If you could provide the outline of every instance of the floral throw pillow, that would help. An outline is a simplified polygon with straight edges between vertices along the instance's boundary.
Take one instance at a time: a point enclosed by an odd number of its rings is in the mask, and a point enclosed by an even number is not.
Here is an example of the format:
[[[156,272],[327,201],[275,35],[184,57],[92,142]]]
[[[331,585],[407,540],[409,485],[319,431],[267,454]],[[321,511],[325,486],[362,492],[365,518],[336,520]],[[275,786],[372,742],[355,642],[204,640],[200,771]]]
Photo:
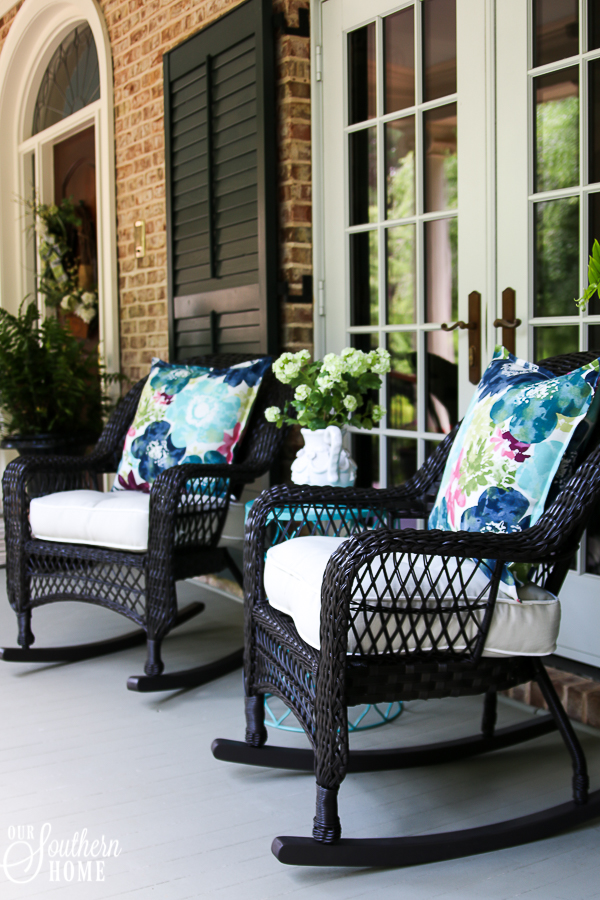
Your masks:
[[[232,463],[235,449],[243,434],[263,376],[271,363],[270,356],[222,369],[172,364],[153,358],[149,379],[143,389],[133,422],[127,434],[113,490],[132,490],[149,492],[153,482],[162,471],[175,465],[187,463]]]
[[[560,377],[536,365],[516,357],[503,347],[497,347],[492,360],[479,384],[451,449],[434,506],[429,518],[429,529],[513,533],[533,525],[542,514],[549,491],[569,444],[581,443],[582,436],[588,433],[587,426],[578,427],[588,415],[597,416],[598,404],[593,404],[600,374],[599,359]],[[515,573],[506,565],[502,576],[503,588],[516,597]]]

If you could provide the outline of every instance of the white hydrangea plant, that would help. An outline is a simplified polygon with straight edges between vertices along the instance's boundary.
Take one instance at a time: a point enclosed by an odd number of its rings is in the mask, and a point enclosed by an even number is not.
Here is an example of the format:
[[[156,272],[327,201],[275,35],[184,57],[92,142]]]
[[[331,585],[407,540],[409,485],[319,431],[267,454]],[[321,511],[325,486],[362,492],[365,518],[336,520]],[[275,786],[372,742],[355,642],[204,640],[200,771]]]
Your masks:
[[[265,418],[278,426],[296,423],[313,431],[333,425],[341,427],[348,424],[361,428],[370,429],[384,416],[385,410],[373,402],[371,392],[381,387],[381,377],[390,371],[390,353],[381,347],[368,353],[347,346],[340,354],[328,353],[321,361],[311,362],[309,353],[305,350],[295,353],[284,352],[273,364],[273,371],[278,380],[294,388],[294,397],[284,409],[274,406],[265,410]],[[295,410],[296,416],[290,415],[290,406]]]

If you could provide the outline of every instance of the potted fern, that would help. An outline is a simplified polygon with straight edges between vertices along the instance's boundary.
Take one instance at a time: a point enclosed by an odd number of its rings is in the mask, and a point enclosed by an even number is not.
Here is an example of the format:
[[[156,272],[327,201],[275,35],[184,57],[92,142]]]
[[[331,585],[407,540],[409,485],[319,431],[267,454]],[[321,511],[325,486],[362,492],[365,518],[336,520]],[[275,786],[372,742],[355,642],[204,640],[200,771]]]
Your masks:
[[[37,305],[25,299],[16,316],[0,308],[0,404],[2,447],[18,450],[22,454],[77,453],[96,440],[100,433],[109,402],[106,388],[109,382],[119,380],[120,376],[106,376],[96,355],[91,355],[67,325],[62,323],[53,315],[41,320]]]

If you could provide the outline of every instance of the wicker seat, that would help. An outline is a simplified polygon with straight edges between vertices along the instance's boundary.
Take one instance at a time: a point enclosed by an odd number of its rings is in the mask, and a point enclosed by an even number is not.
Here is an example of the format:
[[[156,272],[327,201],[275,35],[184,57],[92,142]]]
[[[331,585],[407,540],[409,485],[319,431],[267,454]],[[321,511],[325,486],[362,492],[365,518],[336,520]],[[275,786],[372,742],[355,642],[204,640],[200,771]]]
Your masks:
[[[276,837],[272,849],[281,862],[304,865],[383,866],[408,865],[468,855],[542,838],[600,814],[600,790],[589,795],[585,756],[539,656],[483,656],[493,616],[503,561],[538,563],[534,579],[539,588],[558,595],[589,517],[600,496],[600,448],[596,431],[574,475],[533,527],[514,534],[432,531],[402,528],[402,520],[426,519],[455,434],[450,433],[417,474],[401,486],[381,491],[311,487],[276,487],[263,493],[255,503],[247,525],[244,565],[246,624],[245,640],[246,742],[217,739],[212,746],[216,759],[315,772],[317,789],[313,837]],[[571,757],[573,800],[533,815],[464,831],[409,837],[362,839],[342,839],[337,809],[338,790],[347,773],[404,768],[454,760],[520,743],[558,728]],[[482,734],[430,746],[350,752],[348,742],[348,705],[483,694]],[[348,537],[329,558],[321,586],[320,642],[303,640],[290,616],[268,604],[263,581],[267,548],[298,535],[297,545],[308,535]],[[537,681],[551,714],[496,730],[496,693],[529,680]],[[307,734],[312,751],[268,746],[262,694],[275,693],[293,711]],[[591,352],[547,359],[542,364],[559,376],[599,356]],[[473,559],[496,560],[485,589],[469,590]]]
[[[264,419],[265,407],[283,402],[285,390],[268,370],[262,381],[248,427],[232,465],[177,465],[160,474],[151,489],[147,551],[135,552],[99,546],[34,539],[29,522],[30,491],[39,496],[64,491],[101,490],[101,475],[116,470],[122,451],[125,436],[133,420],[146,378],[135,385],[118,405],[92,453],[85,457],[22,457],[8,464],[3,480],[4,510],[6,533],[8,597],[18,619],[18,647],[0,650],[3,660],[37,662],[86,659],[142,643],[147,643],[146,676],[133,676],[128,683],[130,689],[145,691],[174,689],[201,684],[242,664],[242,649],[215,663],[182,672],[164,673],[160,645],[170,630],[203,610],[203,603],[194,603],[178,612],[175,587],[176,581],[229,568],[241,585],[242,575],[226,547],[219,546],[231,495],[239,496],[244,486],[270,470],[284,435]],[[76,646],[45,648],[32,647],[31,615],[36,607],[63,600],[79,600],[117,611],[139,625],[142,629],[118,639]],[[225,367],[256,358],[256,354],[221,354],[190,359],[191,364]]]

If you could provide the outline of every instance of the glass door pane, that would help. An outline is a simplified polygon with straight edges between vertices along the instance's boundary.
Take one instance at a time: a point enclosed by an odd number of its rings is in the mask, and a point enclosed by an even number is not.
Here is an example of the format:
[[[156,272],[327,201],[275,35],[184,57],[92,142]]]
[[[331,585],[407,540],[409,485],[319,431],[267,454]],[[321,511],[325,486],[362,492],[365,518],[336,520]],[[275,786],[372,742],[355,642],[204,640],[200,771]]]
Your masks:
[[[458,405],[458,343],[456,333],[441,332],[440,324],[457,318],[457,245],[458,223],[456,61],[456,0],[423,0],[347,32],[347,78],[350,100],[346,130],[348,169],[349,220],[346,229],[351,301],[348,341],[359,348],[388,347],[393,366],[378,400],[388,411],[375,436],[355,435],[355,453],[360,454],[361,482],[371,484],[397,484],[412,475],[424,460],[436,437],[448,432],[456,421]]]
[[[531,0],[533,31],[531,37],[531,59],[534,65],[529,71],[533,104],[531,115],[533,178],[530,199],[533,221],[533,298],[530,321],[533,327],[531,348],[537,357],[569,349],[584,349],[591,333],[584,325],[600,312],[597,300],[582,314],[572,302],[583,290],[588,252],[598,232],[598,183],[600,175],[600,54],[595,45],[596,2],[581,0]],[[589,24],[587,40],[584,33],[581,46],[579,23],[586,16]]]

